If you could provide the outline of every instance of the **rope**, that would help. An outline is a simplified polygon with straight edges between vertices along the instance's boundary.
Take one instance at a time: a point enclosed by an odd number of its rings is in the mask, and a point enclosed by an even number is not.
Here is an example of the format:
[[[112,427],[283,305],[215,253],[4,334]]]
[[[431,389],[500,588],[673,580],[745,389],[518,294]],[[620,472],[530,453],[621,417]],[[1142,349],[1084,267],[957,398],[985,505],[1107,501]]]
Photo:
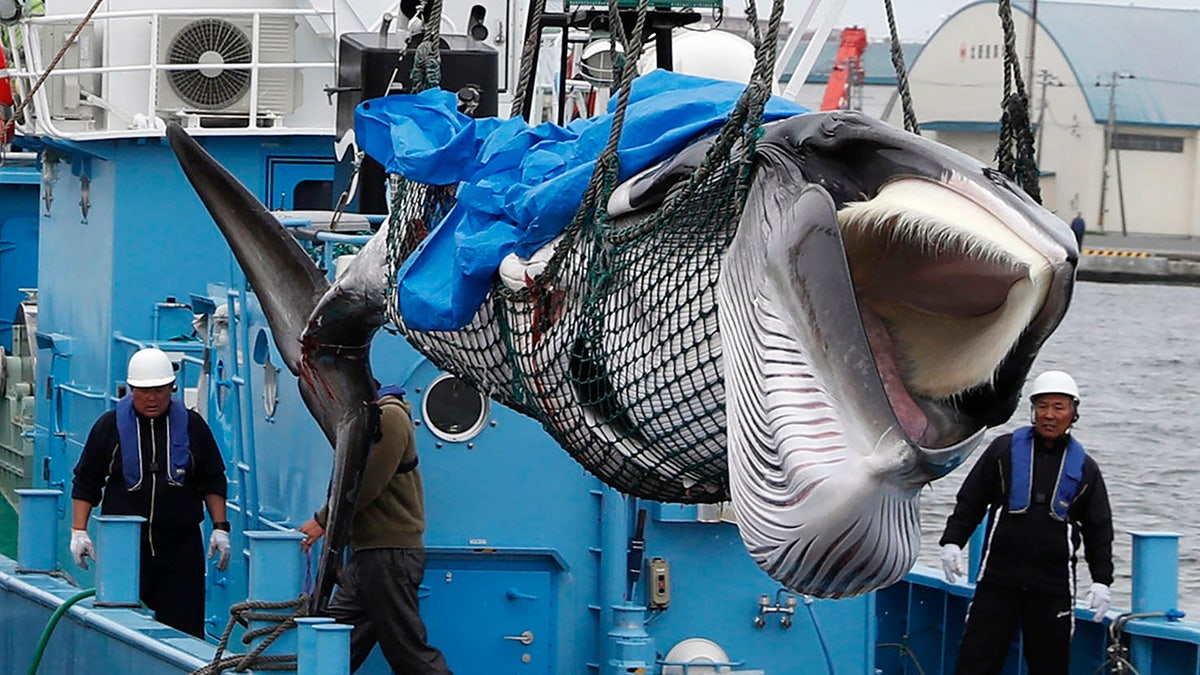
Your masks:
[[[712,451],[726,442],[719,424],[680,433],[686,419],[720,417],[715,399],[694,393],[720,386],[719,362],[710,348],[716,332],[716,270],[740,219],[752,179],[764,108],[770,95],[784,0],[774,0],[770,21],[762,25],[753,5],[747,14],[757,28],[756,69],[693,173],[673,188],[661,207],[610,221],[606,206],[619,174],[619,144],[629,105],[636,64],[646,37],[649,0],[641,0],[636,7],[609,1],[606,14],[613,37],[627,46],[614,67],[614,97],[610,131],[573,217],[543,268],[515,286],[497,281],[471,324],[452,333],[404,331],[416,349],[482,392],[534,418],[576,459],[604,482],[628,494],[669,501],[714,502],[729,498],[724,454]],[[421,185],[396,177],[387,240],[390,271],[394,272],[453,204],[453,189]],[[698,349],[703,361],[693,364],[667,359],[641,368],[635,354],[662,355],[665,344],[676,350]],[[681,323],[646,321],[646,308],[676,307],[689,318]],[[558,407],[578,404],[593,417],[561,426]],[[389,318],[404,330],[394,298],[388,302]]]
[[[218,675],[231,667],[235,672],[244,672],[250,669],[263,670],[295,671],[297,666],[296,654],[283,654],[265,655],[261,653],[286,632],[295,628],[295,618],[306,614],[308,597],[306,593],[293,600],[271,602],[261,601],[247,601],[230,606],[230,617],[219,641],[212,662],[192,672],[191,675]],[[247,629],[251,621],[276,623],[246,631],[241,640],[245,646],[260,637],[265,636],[249,653],[242,655],[232,655],[222,658],[235,625],[240,624]],[[258,610],[294,609],[292,613],[264,613]]]
[[[997,166],[1000,171],[1022,187],[1039,205],[1042,201],[1039,182],[1040,174],[1036,162],[1035,141],[1029,111],[1029,102],[1021,72],[1016,46],[1016,38],[1012,15],[1011,0],[999,0],[998,9],[1004,34],[1004,92],[999,143],[996,154]]]
[[[514,118],[522,116],[524,103],[526,97],[533,78],[533,66],[535,57],[540,44],[540,40],[543,17],[545,9],[545,0],[533,0],[530,10],[531,12],[524,42],[522,47],[521,64],[516,87],[514,94],[510,116]]]
[[[709,180],[715,170],[728,160],[736,142],[745,138],[746,146],[738,179],[734,211],[740,215],[749,181],[749,175],[757,139],[761,134],[761,123],[764,106],[774,90],[771,81],[777,56],[778,38],[784,6],[783,0],[774,0],[766,34],[756,45],[756,64],[748,86],[696,172],[691,175],[685,185],[671,195],[663,206],[659,222],[670,219],[681,205]],[[746,7],[747,20],[757,27],[757,9],[753,0],[748,0]],[[634,228],[630,228],[630,234],[640,233]]]
[[[440,28],[442,16],[442,0],[429,0],[429,4],[425,13],[426,19],[422,29],[423,33],[423,39],[415,51],[413,67],[410,73],[414,91],[418,92],[439,87],[441,71],[440,52]]]
[[[11,119],[7,121],[0,131],[0,137],[5,136],[11,129],[15,129],[16,122],[47,78],[56,67],[64,56],[66,51],[72,46],[78,36],[89,22],[104,0],[95,0],[86,14],[65,41],[46,69],[39,77],[27,95],[23,97],[21,101],[14,111]]]
[[[897,76],[898,90],[902,105],[905,129],[914,134],[920,134],[919,124],[914,111],[908,77],[897,29],[891,0],[884,0],[891,39],[891,59]]]

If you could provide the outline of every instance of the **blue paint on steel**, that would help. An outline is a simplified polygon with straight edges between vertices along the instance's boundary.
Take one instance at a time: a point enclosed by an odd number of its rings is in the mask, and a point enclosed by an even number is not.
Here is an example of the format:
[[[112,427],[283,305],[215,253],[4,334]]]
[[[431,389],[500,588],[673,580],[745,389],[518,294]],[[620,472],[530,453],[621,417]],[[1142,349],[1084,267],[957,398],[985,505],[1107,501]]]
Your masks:
[[[350,675],[349,660],[351,626],[343,624],[332,623],[315,626],[313,630],[316,634],[316,668],[313,675]]]
[[[92,601],[84,601],[70,608],[55,630],[53,639],[43,657],[39,672],[45,674],[98,675],[116,673],[136,673],[140,675],[187,675],[212,659],[214,647],[153,621],[141,611],[125,608],[94,608]],[[28,667],[40,634],[52,612],[64,601],[79,592],[79,588],[60,578],[48,575],[14,574],[14,561],[0,556],[0,609],[4,630],[0,635],[0,673],[25,673]]]
[[[413,404],[427,511],[427,565],[419,596],[429,635],[459,675],[601,673],[616,655],[633,662],[641,633],[610,637],[612,605],[645,603],[645,586],[627,587],[626,553],[638,506],[648,507],[645,555],[670,561],[671,605],[647,612],[639,628],[663,652],[686,637],[704,636],[719,642],[734,663],[773,674],[827,671],[820,638],[824,636],[837,673],[914,672],[914,658],[930,673],[951,671],[972,587],[942,583],[939,572],[915,572],[899,585],[865,597],[813,603],[822,631],[811,620],[754,629],[758,597],[779,588],[749,558],[733,523],[701,521],[696,507],[633,502],[606,488],[580,468],[534,421],[493,403],[478,437],[448,443],[431,434],[423,411],[430,383],[442,374],[398,336],[380,333],[372,349],[372,368],[380,380],[404,386]],[[91,424],[117,396],[129,355],[142,344],[160,344],[182,362],[181,384],[195,391],[229,466],[229,504],[234,556],[228,573],[209,573],[207,617],[223,617],[231,603],[250,598],[293,600],[310,569],[292,536],[285,562],[261,571],[243,549],[259,547],[246,532],[282,533],[302,523],[325,500],[332,453],[282,363],[258,303],[208,217],[161,144],[116,141],[59,144],[46,181],[52,197],[42,217],[35,451],[38,487],[65,486]],[[209,648],[128,609],[95,610],[76,606],[58,631],[74,652],[47,655],[52,672],[189,672],[167,653]],[[286,192],[328,173],[329,138],[207,137],[201,141],[253,191],[279,205],[294,201]],[[10,582],[0,559],[0,613],[15,629],[0,638],[0,673],[19,667],[20,651],[7,646],[34,642],[48,612],[40,591]],[[1187,622],[1133,621],[1126,632],[1153,641],[1158,672],[1195,672],[1200,628]],[[1103,660],[1104,628],[1081,612],[1075,640],[1077,666],[1091,672]],[[186,310],[167,298],[186,298],[192,313],[206,316],[212,331],[184,337]],[[83,223],[78,172],[89,169],[72,154],[90,158],[91,208]],[[273,414],[264,406],[268,372],[278,380]],[[388,669],[376,651],[360,673],[385,673]],[[71,562],[60,534],[56,558],[66,568]],[[27,574],[25,580],[66,587],[60,580]],[[29,191],[27,211],[39,212],[36,190]],[[84,586],[93,573],[70,568]]]
[[[1178,534],[1165,532],[1130,532],[1133,538],[1132,555],[1132,610],[1137,613],[1174,611],[1178,606]]]
[[[37,282],[38,223],[36,212],[20,213],[0,205],[0,345],[11,352],[13,319],[21,302],[26,298],[22,289],[34,287]],[[11,193],[31,190],[30,186],[22,186],[20,190],[9,186],[0,186],[0,203],[5,201]],[[17,204],[24,204],[26,200],[19,200]]]
[[[264,531],[244,532],[249,545],[249,579],[247,599],[251,601],[278,602],[294,600],[300,596],[304,568],[300,545],[305,535],[298,532]],[[263,654],[292,654],[296,652],[296,632],[290,631],[283,634],[265,650]],[[273,625],[269,622],[250,621],[250,630]],[[248,647],[253,649],[257,640]]]
[[[59,497],[63,494],[61,490],[47,489],[18,489],[20,519],[18,533],[18,570],[22,572],[53,572],[57,567],[57,529]]]
[[[626,552],[628,543],[630,511],[627,498],[612,488],[604,487],[600,489],[602,508],[600,528],[601,605],[604,609],[600,617],[600,629],[604,636],[608,634],[611,627],[616,625],[617,617],[616,607],[625,602]],[[616,658],[616,654],[605,651],[604,661],[609,662]],[[610,639],[603,643],[608,650],[614,647]]]
[[[96,554],[96,606],[140,607],[139,592],[141,542],[141,528],[146,519],[140,516],[120,515],[100,515],[92,519],[96,522],[95,550]]]
[[[11,352],[12,346],[11,330],[13,318],[25,295],[20,289],[36,287],[38,278],[38,248],[39,236],[38,213],[38,195],[42,175],[36,164],[0,160],[0,345]]]
[[[655,643],[645,628],[646,608],[629,603],[623,603],[612,606],[611,611],[613,623],[607,633],[608,660],[604,675],[623,675],[643,669],[649,670],[655,664]]]
[[[295,621],[297,628],[297,675],[319,675],[317,667],[317,634],[314,629],[318,625],[334,623],[335,619],[328,617],[297,617]]]

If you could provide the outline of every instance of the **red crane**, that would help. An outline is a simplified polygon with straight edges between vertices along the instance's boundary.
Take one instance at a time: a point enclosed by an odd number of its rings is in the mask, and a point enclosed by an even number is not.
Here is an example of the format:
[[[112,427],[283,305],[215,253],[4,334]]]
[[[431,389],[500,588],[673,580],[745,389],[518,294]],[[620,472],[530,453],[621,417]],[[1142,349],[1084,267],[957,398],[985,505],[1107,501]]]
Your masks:
[[[865,28],[851,27],[842,29],[840,43],[835,61],[828,80],[820,110],[832,110],[849,108],[850,103],[849,96],[851,82],[860,83],[864,75],[861,57],[867,46],[867,38]]]

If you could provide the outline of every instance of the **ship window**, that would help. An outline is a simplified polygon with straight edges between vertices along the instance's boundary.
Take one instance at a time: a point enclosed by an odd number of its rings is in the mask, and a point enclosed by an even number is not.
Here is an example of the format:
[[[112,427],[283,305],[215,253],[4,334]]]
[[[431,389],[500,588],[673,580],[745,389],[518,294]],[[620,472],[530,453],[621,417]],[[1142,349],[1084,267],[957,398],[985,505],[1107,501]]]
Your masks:
[[[293,204],[295,210],[327,210],[333,207],[332,181],[326,180],[305,180],[298,183],[294,189]]]
[[[477,391],[461,379],[451,375],[442,374],[427,388],[422,404],[423,417],[430,430],[435,436],[450,442],[461,442],[475,437],[484,428],[489,411],[489,401]]]

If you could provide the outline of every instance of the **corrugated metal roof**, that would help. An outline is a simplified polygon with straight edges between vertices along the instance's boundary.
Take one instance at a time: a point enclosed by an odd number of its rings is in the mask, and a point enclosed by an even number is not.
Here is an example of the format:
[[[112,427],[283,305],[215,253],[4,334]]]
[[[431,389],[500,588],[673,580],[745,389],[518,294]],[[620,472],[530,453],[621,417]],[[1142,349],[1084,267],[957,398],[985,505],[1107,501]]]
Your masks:
[[[897,80],[891,60],[890,43],[869,43],[863,54],[863,63],[866,85],[895,85]],[[834,63],[839,45],[838,39],[826,41],[806,82],[822,84],[827,82]],[[808,44],[805,40],[791,56],[782,72],[780,81],[785,84],[789,82]],[[907,68],[912,66],[924,43],[902,42],[901,46]]]
[[[1066,57],[1097,121],[1103,123],[1108,119],[1109,88],[1095,83],[1109,84],[1113,71],[1131,75],[1132,79],[1119,79],[1116,88],[1116,121],[1126,125],[1200,127],[1200,72],[1196,67],[1200,62],[1200,10],[1041,1],[1038,5],[1038,21]],[[1014,9],[1030,13],[1031,4],[1026,0],[1013,2]],[[1058,73],[1060,78],[1067,82],[1066,74]],[[996,5],[991,1],[974,3]]]

